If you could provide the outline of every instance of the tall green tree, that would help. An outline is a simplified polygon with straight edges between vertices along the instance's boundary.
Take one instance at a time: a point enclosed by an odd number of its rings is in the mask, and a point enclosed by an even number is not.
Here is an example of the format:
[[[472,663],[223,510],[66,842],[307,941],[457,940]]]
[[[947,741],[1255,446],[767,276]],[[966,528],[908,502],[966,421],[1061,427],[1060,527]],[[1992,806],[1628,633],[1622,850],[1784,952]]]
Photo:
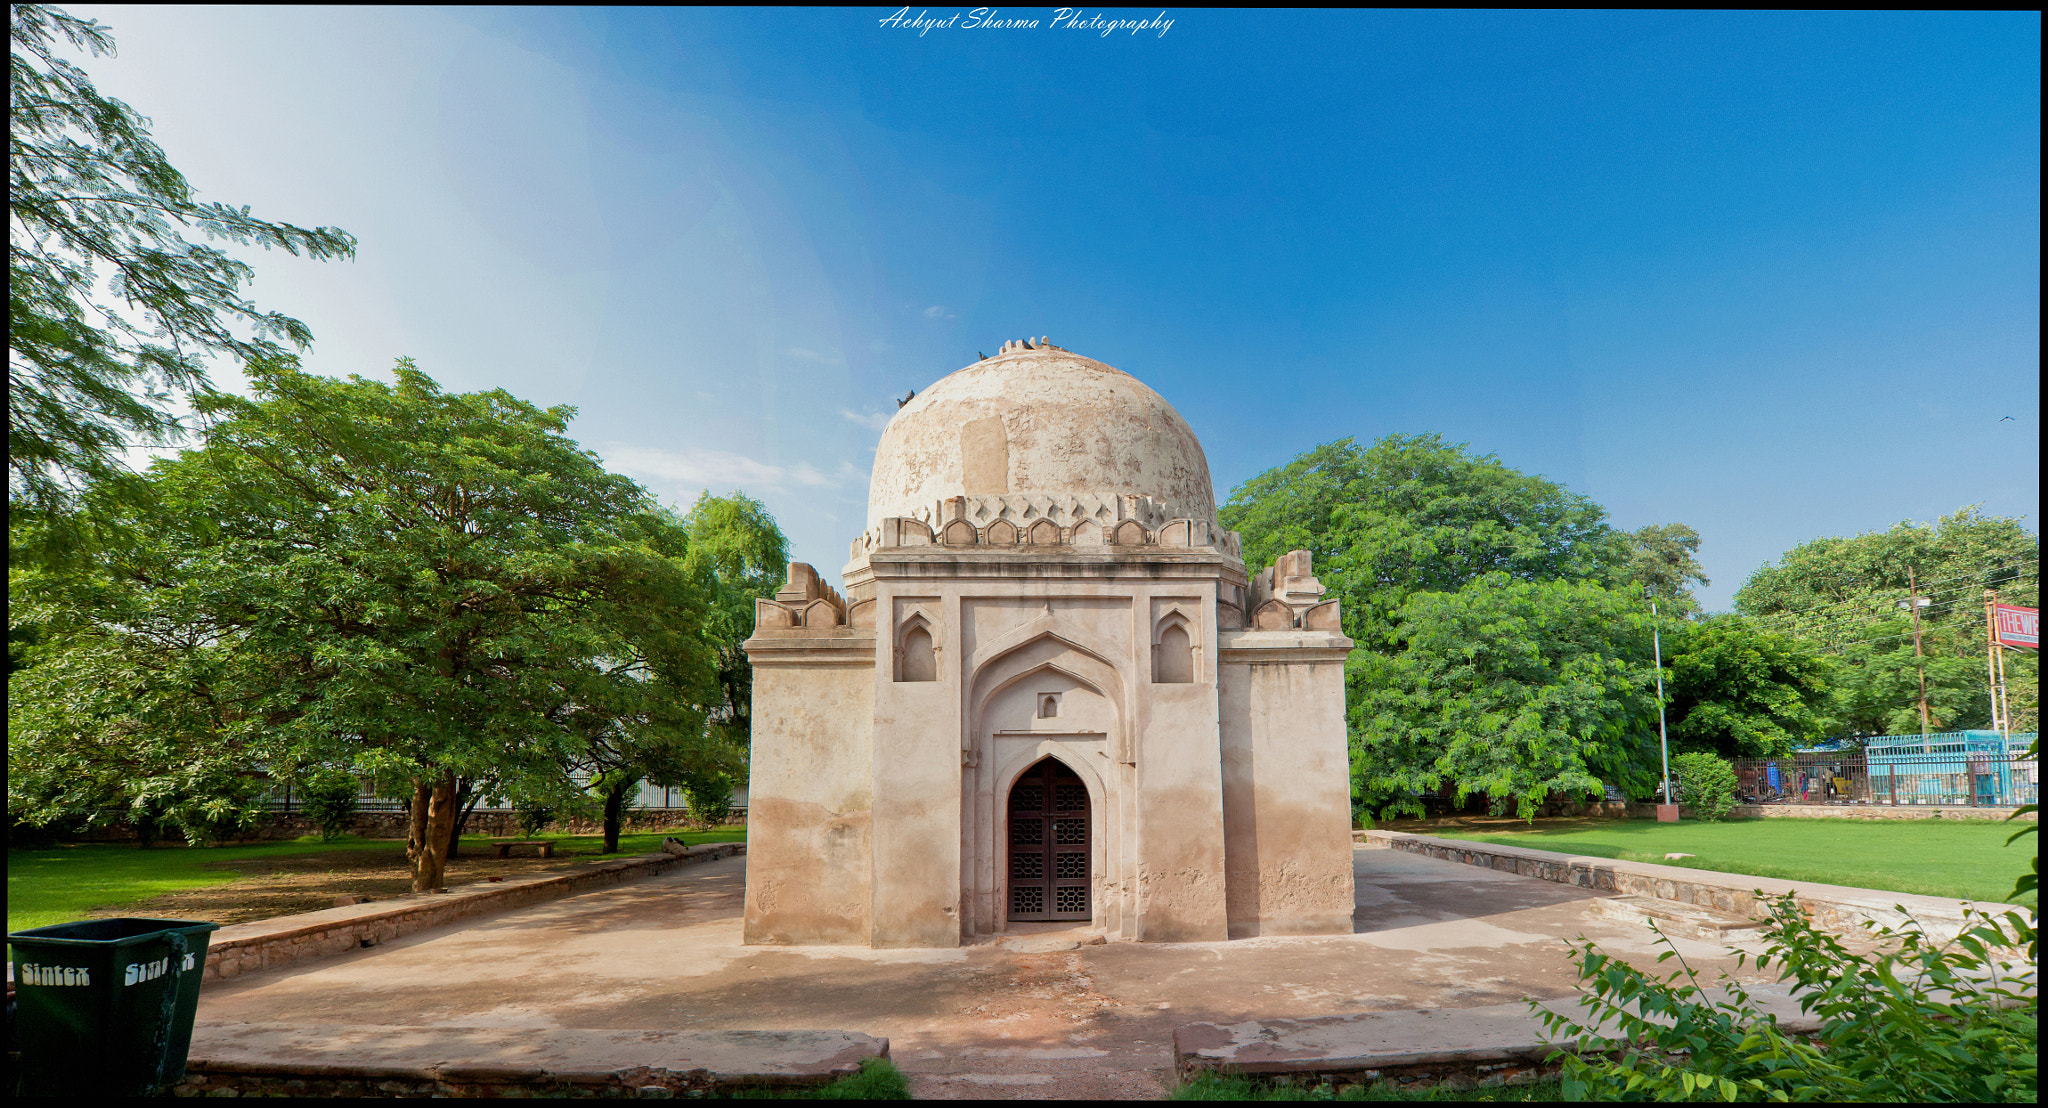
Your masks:
[[[740,750],[751,748],[751,666],[740,644],[753,633],[756,599],[773,596],[787,577],[787,541],[769,511],[759,502],[737,491],[725,498],[703,493],[684,519],[690,535],[689,567],[704,581],[711,598],[705,627],[709,641],[717,655],[718,699],[712,711],[712,725]]]
[[[1342,603],[1346,632],[1371,651],[1394,648],[1395,615],[1413,592],[1454,592],[1487,573],[1525,581],[1608,579],[1621,574],[1629,556],[1627,540],[1608,525],[1604,508],[1542,477],[1520,473],[1497,459],[1428,435],[1390,435],[1365,448],[1350,439],[1324,444],[1239,486],[1219,511],[1220,522],[1242,534],[1245,564],[1262,567],[1294,548],[1311,551],[1318,576]]]
[[[1682,628],[1668,643],[1667,719],[1674,752],[1707,752],[1724,758],[1781,756],[1826,737],[1833,691],[1830,666],[1824,657],[1790,636],[1758,630],[1740,616],[1724,615]]]
[[[1936,731],[1985,727],[1992,720],[1986,669],[1985,591],[1994,590],[2007,602],[2039,607],[2039,538],[2017,519],[1985,515],[1972,505],[1930,524],[1900,523],[1888,529],[1849,537],[1823,537],[1803,543],[1754,573],[1735,596],[1735,608],[1760,628],[1782,632],[1837,659],[1836,698],[1827,720],[1830,734],[1853,737],[1919,732],[1919,698],[1920,672],[1925,669],[1930,728]],[[2038,716],[2039,658],[2031,652],[2008,651],[2006,659],[2015,732],[2035,729]],[[1920,610],[1922,656],[1916,657],[1909,599],[1915,590],[1926,603]]]
[[[708,599],[687,567],[688,533],[631,480],[610,473],[563,434],[573,409],[539,409],[502,392],[449,395],[403,359],[392,383],[316,378],[286,366],[257,366],[253,399],[211,395],[204,446],[152,467],[149,496],[87,505],[127,513],[132,541],[107,557],[98,575],[42,574],[25,588],[50,636],[44,662],[14,675],[16,682],[60,662],[81,678],[69,699],[50,697],[48,684],[10,689],[10,721],[31,712],[47,742],[28,754],[118,749],[121,735],[156,728],[168,748],[161,773],[201,757],[230,771],[344,764],[379,779],[411,782],[409,845],[415,889],[440,887],[460,778],[494,778],[508,795],[577,805],[583,786],[569,773],[602,746],[656,749],[682,766],[725,767],[729,757],[706,723],[717,694],[705,631]]]
[[[12,4],[10,68],[9,492],[11,513],[32,511],[55,516],[58,524],[83,483],[108,480],[125,472],[119,457],[129,445],[163,444],[180,431],[168,406],[174,398],[208,390],[207,358],[222,355],[244,363],[276,362],[312,340],[302,321],[257,307],[242,293],[254,270],[210,242],[280,249],[318,259],[353,257],[356,240],[336,227],[305,228],[257,219],[244,207],[196,200],[195,191],[150,137],[147,120],[125,104],[101,95],[83,71],[59,54],[59,41],[97,56],[115,52],[109,28],[41,4]],[[37,533],[46,542],[75,533],[53,525]]]
[[[1629,551],[1626,573],[1628,579],[1645,588],[1658,600],[1661,613],[1681,617],[1697,616],[1702,609],[1691,589],[1693,585],[1711,584],[1696,556],[1702,540],[1694,529],[1684,524],[1646,525],[1626,535]]]
[[[678,743],[672,735],[650,739],[615,726],[593,732],[582,767],[602,805],[603,853],[616,853],[628,802],[643,779],[662,787],[680,787],[692,798],[711,792],[730,793],[730,780],[743,779],[751,729],[751,669],[740,643],[752,633],[755,599],[777,591],[786,573],[786,541],[766,507],[740,492],[720,498],[705,491],[678,525],[689,535],[685,569],[707,600],[702,634],[716,665],[706,715],[713,742]]]
[[[1346,671],[1355,794],[1384,811],[1419,810],[1417,796],[1449,785],[1460,797],[1482,791],[1494,807],[1529,814],[1549,796],[1584,795],[1610,783],[1639,791],[1654,775],[1645,750],[1655,724],[1647,609],[1630,578],[1631,541],[1608,524],[1604,510],[1579,494],[1432,435],[1392,435],[1364,448],[1349,439],[1323,445],[1242,485],[1218,512],[1224,525],[1240,531],[1247,565],[1263,565],[1289,549],[1309,549],[1319,578],[1342,606],[1345,631],[1358,643]]]
[[[1580,799],[1610,784],[1641,794],[1653,781],[1655,700],[1649,689],[1650,615],[1635,597],[1593,581],[1517,581],[1495,573],[1455,591],[1413,594],[1398,615],[1400,650],[1390,656],[1366,656],[1355,673],[1361,678],[1350,704],[1354,775],[1363,801],[1387,814],[1423,811],[1415,797],[1451,784],[1460,805],[1470,793],[1484,793],[1496,815],[1512,809],[1525,820],[1549,797]]]

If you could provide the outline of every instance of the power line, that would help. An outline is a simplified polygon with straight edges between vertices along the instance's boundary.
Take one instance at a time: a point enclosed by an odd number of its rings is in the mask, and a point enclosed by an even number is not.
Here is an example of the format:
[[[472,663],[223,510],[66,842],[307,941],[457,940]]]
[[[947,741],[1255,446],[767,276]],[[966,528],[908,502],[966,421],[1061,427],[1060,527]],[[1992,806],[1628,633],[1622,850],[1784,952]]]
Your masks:
[[[1799,576],[1840,581],[1859,581],[1891,571],[1875,567],[1868,569],[1826,569],[1799,567],[1788,565],[1775,565],[1763,568],[1770,571],[1789,572],[1796,570]],[[1996,568],[2010,561],[2037,559],[2039,554],[2038,541],[2035,550],[1992,558],[1979,564],[1980,568]],[[1953,556],[1934,551],[1923,552],[1923,556],[1933,556],[1937,561]]]
[[[2000,562],[1941,578],[1932,579],[1926,584],[1930,590],[1957,581],[1953,589],[1966,590],[1973,587],[1982,587],[1979,583],[1983,574],[2006,570],[2018,571],[2023,565],[2038,563],[2038,555],[2019,555],[2013,560]],[[1872,600],[1874,595],[1847,597],[1799,609],[1784,609],[1758,614],[1750,618],[1764,618],[1797,614]],[[1867,580],[1868,574],[1844,574],[1844,578],[1858,582]],[[1879,585],[1874,588],[1885,591],[1894,591],[1899,586]],[[1995,580],[2000,581],[2016,579],[2024,574],[2017,573]],[[1981,582],[1987,585],[1994,582]]]
[[[1885,615],[1882,610],[1896,605],[1899,598],[1874,594],[1866,596],[1851,598],[1805,609],[1764,613],[1745,617],[1759,622],[1778,621],[1798,625],[1805,622],[1793,618],[1801,614],[1829,609],[1839,609],[1853,605],[1867,605],[1871,610],[1862,612],[1824,615],[1813,618],[1825,626],[1860,616],[1873,617]],[[1976,578],[1967,583],[1918,593],[1922,598],[1937,601],[1931,607],[1946,607],[1952,610],[1959,605],[1957,600],[1941,601],[1941,597],[1958,597],[1969,592],[2026,577],[2024,573],[2016,572],[2007,576],[1990,579]]]

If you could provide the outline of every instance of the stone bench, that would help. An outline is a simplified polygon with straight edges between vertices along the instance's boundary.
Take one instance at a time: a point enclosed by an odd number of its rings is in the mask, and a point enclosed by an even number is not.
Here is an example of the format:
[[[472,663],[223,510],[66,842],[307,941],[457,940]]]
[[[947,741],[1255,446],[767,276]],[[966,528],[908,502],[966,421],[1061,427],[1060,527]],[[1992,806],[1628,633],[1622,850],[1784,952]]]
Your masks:
[[[511,850],[516,847],[536,847],[541,858],[552,858],[554,854],[555,842],[543,840],[531,841],[511,841],[494,843],[499,860],[509,858]]]
[[[1527,1002],[1460,1009],[1399,1010],[1296,1019],[1273,1019],[1184,1025],[1174,1032],[1175,1067],[1185,1080],[1203,1071],[1312,1084],[1388,1081],[1401,1086],[1448,1084],[1454,1088],[1514,1085],[1538,1080],[1557,1071],[1548,1056],[1576,1045],[1551,1034]],[[1749,987],[1758,1012],[1776,1020],[1786,1034],[1810,1034],[1820,1027],[1820,1019],[1802,1011],[1786,984],[1762,984]],[[1577,995],[1538,1002],[1538,1008],[1586,1019]],[[1611,1034],[1615,1029],[1603,1024],[1598,1029]],[[1724,995],[1716,988],[1710,1000]]]
[[[749,1087],[814,1086],[857,1073],[863,1060],[889,1057],[888,1039],[836,1030],[737,1031],[521,1029],[483,1027],[201,1023],[194,1030],[184,1080],[172,1088],[173,1095],[422,1096],[557,1096],[662,1097],[715,1095]]]

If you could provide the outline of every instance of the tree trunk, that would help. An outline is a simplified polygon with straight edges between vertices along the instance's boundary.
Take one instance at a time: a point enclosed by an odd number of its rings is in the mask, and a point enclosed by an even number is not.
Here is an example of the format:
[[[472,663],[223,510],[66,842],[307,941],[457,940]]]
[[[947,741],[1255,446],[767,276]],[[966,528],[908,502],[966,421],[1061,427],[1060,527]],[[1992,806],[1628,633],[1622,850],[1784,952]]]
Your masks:
[[[638,784],[638,777],[626,777],[611,785],[606,793],[603,826],[604,841],[601,853],[608,854],[617,853],[626,799],[629,794]]]
[[[451,826],[445,858],[452,860],[459,855],[459,842],[471,814],[482,796],[474,778],[460,778],[458,782],[454,802],[458,813]]]
[[[409,818],[408,855],[412,870],[412,892],[423,892],[445,888],[445,872],[450,832],[457,816],[455,776],[452,771],[444,771],[433,778],[414,778],[415,790]]]

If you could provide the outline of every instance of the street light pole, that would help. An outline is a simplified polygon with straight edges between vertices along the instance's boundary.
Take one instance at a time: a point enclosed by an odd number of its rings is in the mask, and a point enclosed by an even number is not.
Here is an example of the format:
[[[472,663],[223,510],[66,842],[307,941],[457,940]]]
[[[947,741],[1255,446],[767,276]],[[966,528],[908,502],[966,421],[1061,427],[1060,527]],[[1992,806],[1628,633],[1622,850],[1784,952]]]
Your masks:
[[[1658,805],[1658,821],[1663,822],[1676,822],[1678,818],[1678,804],[1672,788],[1668,748],[1668,735],[1666,725],[1665,699],[1661,671],[1661,642],[1657,608],[1653,595],[1647,585],[1644,590],[1645,596],[1650,599],[1653,618],[1653,648],[1656,670],[1660,739],[1663,773],[1661,792],[1662,803]]]
[[[1909,602],[1912,616],[1916,663],[1919,673],[1919,708],[1922,726],[1923,747],[1929,733],[1929,713],[1927,703],[1923,653],[1919,611],[1923,604],[1917,593],[1917,583],[1914,568],[1909,565]]]

